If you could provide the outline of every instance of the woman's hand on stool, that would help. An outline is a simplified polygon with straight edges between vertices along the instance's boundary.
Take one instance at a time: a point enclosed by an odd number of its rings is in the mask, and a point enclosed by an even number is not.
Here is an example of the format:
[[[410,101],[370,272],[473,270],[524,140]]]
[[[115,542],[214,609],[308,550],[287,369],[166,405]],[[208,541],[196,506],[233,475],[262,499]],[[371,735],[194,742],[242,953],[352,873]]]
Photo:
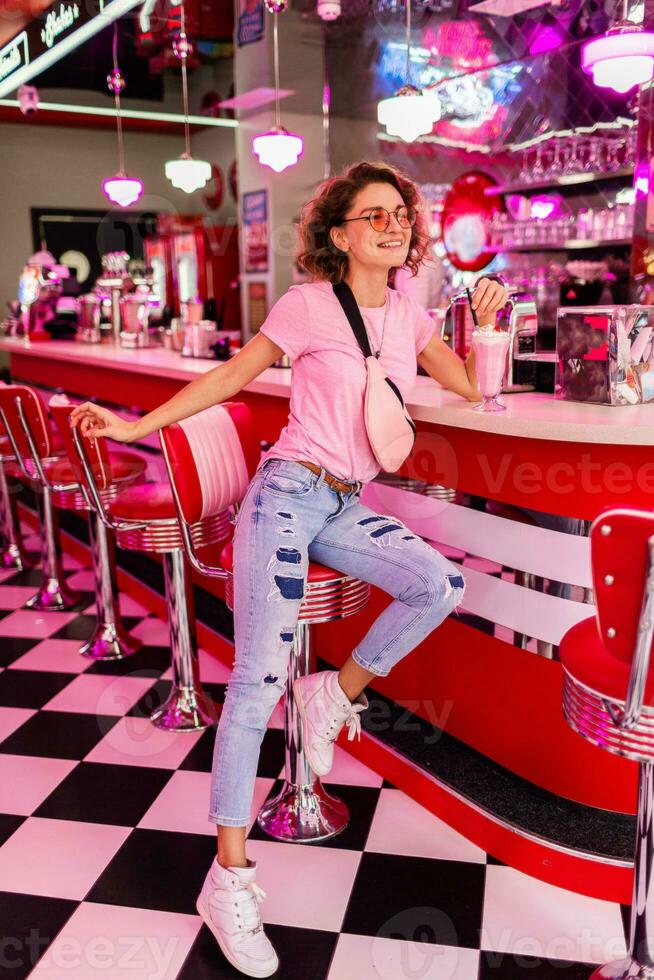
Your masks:
[[[86,402],[74,407],[70,417],[70,426],[79,426],[82,436],[92,438],[103,437],[126,443],[135,441],[137,422],[125,420],[109,410],[90,402]]]

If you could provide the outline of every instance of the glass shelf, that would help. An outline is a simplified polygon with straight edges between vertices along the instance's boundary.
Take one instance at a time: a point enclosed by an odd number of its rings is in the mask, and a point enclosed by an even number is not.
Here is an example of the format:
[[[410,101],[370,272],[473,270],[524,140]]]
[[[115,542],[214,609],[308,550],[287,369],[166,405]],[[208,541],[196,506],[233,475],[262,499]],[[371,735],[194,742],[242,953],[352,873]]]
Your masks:
[[[536,243],[518,244],[507,246],[491,246],[491,250],[498,253],[505,252],[542,252],[547,251],[551,252],[597,248],[604,248],[632,246],[632,238],[624,239],[602,240],[591,240],[571,239],[556,244],[550,243]]]
[[[633,176],[634,167],[627,167],[611,172],[598,171],[594,172],[583,172],[571,175],[563,175],[557,178],[550,178],[528,184],[516,182],[503,184],[486,188],[483,193],[487,196],[506,193],[527,193],[550,188],[572,186],[600,181],[620,179]]]

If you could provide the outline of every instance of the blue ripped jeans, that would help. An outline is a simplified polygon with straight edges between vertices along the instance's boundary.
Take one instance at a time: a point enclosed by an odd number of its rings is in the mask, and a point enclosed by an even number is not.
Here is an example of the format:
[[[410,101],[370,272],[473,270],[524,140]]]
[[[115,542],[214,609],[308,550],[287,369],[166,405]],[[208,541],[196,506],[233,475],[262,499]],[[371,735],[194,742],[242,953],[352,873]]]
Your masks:
[[[237,517],[233,546],[235,659],[215,739],[210,796],[209,821],[226,826],[248,826],[261,743],[272,711],[285,689],[290,650],[304,590],[304,581],[310,560],[371,583],[394,597],[351,654],[357,663],[375,675],[386,676],[394,665],[430,634],[460,602],[466,585],[459,569],[395,518],[378,514],[360,502],[359,493],[335,491],[324,480],[324,469],[318,475],[299,463],[270,457],[255,475],[246,492]]]

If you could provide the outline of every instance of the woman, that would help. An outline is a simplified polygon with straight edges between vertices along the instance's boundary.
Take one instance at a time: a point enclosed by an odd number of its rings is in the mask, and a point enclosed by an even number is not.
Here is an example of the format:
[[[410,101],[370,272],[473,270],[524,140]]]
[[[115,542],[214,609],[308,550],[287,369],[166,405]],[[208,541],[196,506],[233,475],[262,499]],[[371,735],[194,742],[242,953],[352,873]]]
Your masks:
[[[234,536],[235,660],[215,741],[209,819],[217,825],[218,850],[198,899],[198,909],[230,963],[247,976],[267,977],[277,970],[278,958],[262,926],[258,905],[264,895],[255,882],[256,863],[246,858],[245,842],[260,746],[271,713],[284,690],[289,652],[310,559],[370,582],[395,597],[338,671],[327,670],[298,680],[294,685],[308,762],[321,777],[331,769],[334,741],[346,722],[352,734],[361,727],[360,713],[368,705],[363,689],[372,677],[385,675],[453,610],[463,595],[464,581],[459,569],[397,521],[375,513],[359,502],[360,488],[380,471],[366,436],[362,406],[366,372],[363,356],[331,285],[344,278],[358,302],[374,351],[380,350],[380,363],[405,397],[416,379],[416,359],[437,382],[473,402],[480,399],[472,355],[464,362],[437,337],[430,317],[412,298],[388,287],[397,268],[407,265],[415,274],[428,246],[416,185],[398,170],[381,163],[361,162],[323,183],[303,213],[298,260],[313,280],[292,288],[276,303],[260,330],[230,361],[212,369],[137,422],[126,422],[107,410],[85,402],[72,416],[83,432],[129,442],[232,397],[286,352],[293,365],[289,421],[277,441],[262,457],[240,507]],[[492,322],[508,296],[501,284],[482,278],[472,297],[480,323]]]

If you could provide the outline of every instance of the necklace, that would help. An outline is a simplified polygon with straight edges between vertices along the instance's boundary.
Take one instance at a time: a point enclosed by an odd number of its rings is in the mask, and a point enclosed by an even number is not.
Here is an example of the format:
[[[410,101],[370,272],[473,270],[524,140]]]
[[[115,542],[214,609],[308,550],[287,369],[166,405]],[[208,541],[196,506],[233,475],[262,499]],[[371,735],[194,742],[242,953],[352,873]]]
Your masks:
[[[383,343],[385,327],[388,310],[389,302],[388,293],[387,289],[386,295],[386,299],[384,309],[384,315],[383,320],[381,337],[378,350],[373,352],[376,359],[379,359]]]

